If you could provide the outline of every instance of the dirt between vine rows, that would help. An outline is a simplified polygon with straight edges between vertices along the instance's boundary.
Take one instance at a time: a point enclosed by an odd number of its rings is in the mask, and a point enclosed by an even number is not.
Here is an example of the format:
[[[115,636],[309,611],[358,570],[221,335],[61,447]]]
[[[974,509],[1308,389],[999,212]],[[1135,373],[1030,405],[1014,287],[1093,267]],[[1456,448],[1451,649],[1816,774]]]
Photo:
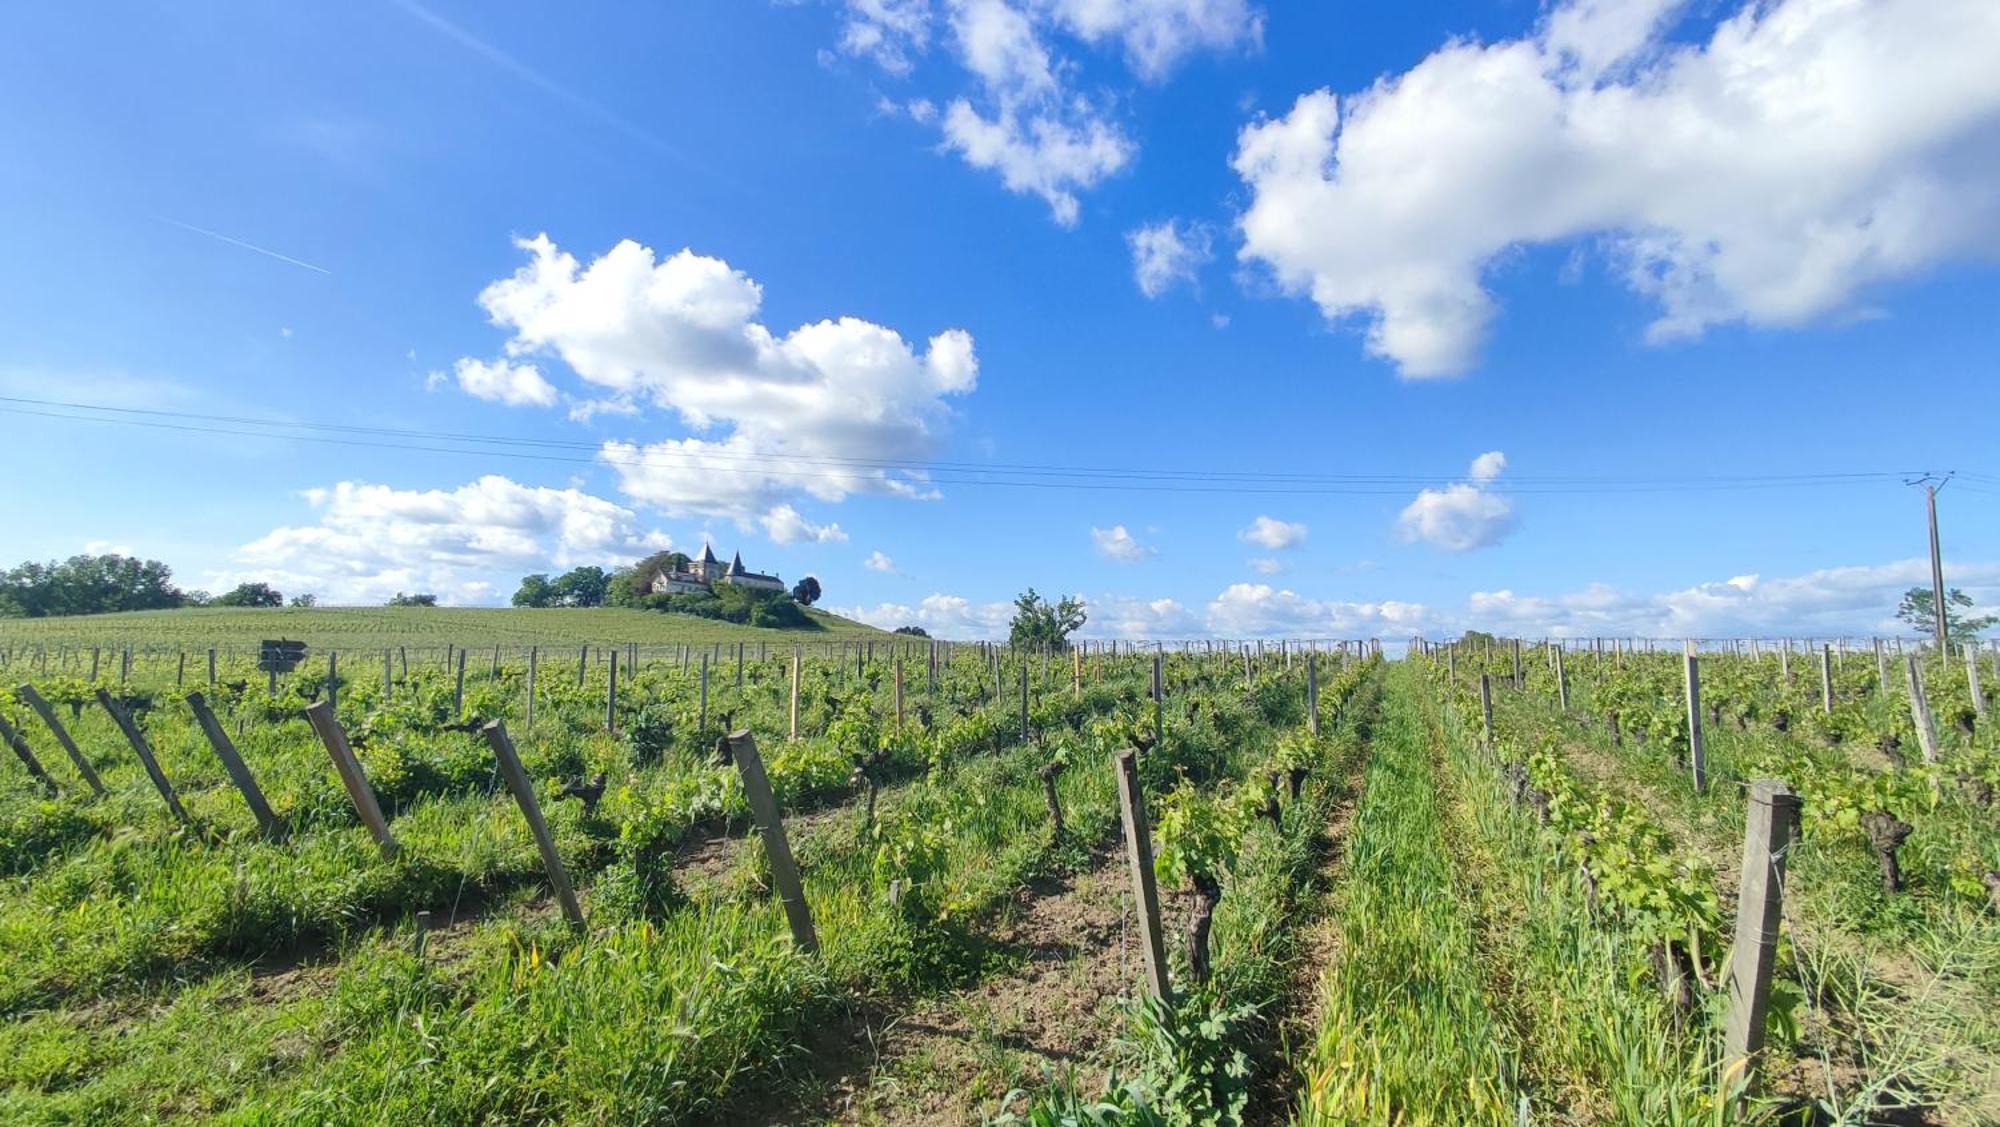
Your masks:
[[[747,1114],[739,1107],[730,1122],[763,1124],[817,1122],[876,1125],[979,1123],[999,1111],[1010,1090],[1036,1088],[1072,1070],[1086,1089],[1102,1081],[1099,1065],[1117,1030],[1119,999],[1136,987],[1142,965],[1121,854],[1107,850],[1094,855],[1089,871],[1020,888],[992,931],[994,949],[1013,964],[964,988],[888,1012],[859,1013],[845,1028],[822,1031],[808,1047],[817,1073],[806,1100]]]

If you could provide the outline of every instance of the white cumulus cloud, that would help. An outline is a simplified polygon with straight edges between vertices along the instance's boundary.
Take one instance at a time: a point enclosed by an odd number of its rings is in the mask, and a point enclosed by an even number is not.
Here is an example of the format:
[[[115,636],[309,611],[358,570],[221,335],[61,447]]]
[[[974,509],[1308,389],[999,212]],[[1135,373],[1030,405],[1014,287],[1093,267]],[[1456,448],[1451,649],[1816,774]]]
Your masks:
[[[1505,466],[1504,453],[1493,451],[1478,456],[1469,467],[1469,480],[1437,488],[1425,488],[1399,515],[1396,532],[1404,541],[1423,541],[1456,553],[1498,544],[1517,525],[1512,503],[1488,488]]]
[[[807,522],[790,502],[803,496],[832,504],[855,492],[934,497],[921,472],[882,466],[932,457],[951,417],[950,400],[973,391],[979,373],[971,335],[957,328],[939,332],[921,352],[893,330],[852,316],[809,323],[780,335],[756,319],[763,289],[723,260],[684,250],[663,258],[627,239],[586,265],[540,234],[519,243],[529,262],[483,290],[479,301],[495,324],[509,331],[506,362],[490,366],[461,360],[459,372],[505,369],[519,385],[532,357],[557,357],[592,391],[572,408],[574,418],[632,416],[644,407],[669,411],[697,434],[679,439],[606,441],[598,456],[615,471],[626,495],[672,515],[697,514],[727,516],[745,529],[760,524],[776,539],[842,539],[836,526]]]
[[[488,362],[470,358],[460,358],[449,376],[442,372],[432,372],[427,383],[434,388],[451,379],[464,391],[476,397],[512,406],[553,406],[558,400],[558,391],[532,363],[515,364],[502,360]]]
[[[1108,528],[1090,528],[1090,535],[1097,552],[1110,559],[1124,563],[1138,562],[1155,554],[1154,548],[1141,544],[1121,523]]]
[[[1273,551],[1294,548],[1304,543],[1308,534],[1308,528],[1304,523],[1283,521],[1266,515],[1259,515],[1246,527],[1238,532],[1238,539]]]
[[[213,590],[246,581],[270,581],[283,590],[312,590],[331,603],[378,603],[397,592],[429,592],[455,604],[492,602],[510,592],[523,574],[588,565],[612,567],[673,545],[666,534],[645,528],[632,510],[576,489],[525,485],[499,475],[488,475],[454,489],[403,489],[351,480],[304,493],[317,518],[314,523],[277,528],[237,550],[232,568],[207,576]]]
[[[2000,6],[1989,0],[1770,0],[1743,4],[1702,42],[1680,45],[1665,39],[1678,5],[1664,0],[1575,0],[1557,5],[1532,36],[1489,44],[1455,38],[1412,67],[1344,99],[1325,89],[1303,95],[1286,115],[1244,128],[1233,163],[1252,197],[1240,219],[1243,259],[1265,265],[1284,288],[1310,297],[1328,319],[1364,321],[1368,348],[1411,378],[1458,374],[1475,363],[1496,306],[1481,277],[1497,256],[1522,245],[1591,240],[1623,283],[1658,306],[1649,339],[1689,338],[1718,323],[1793,326],[1850,308],[1868,285],[1912,276],[1944,260],[2000,255]]]
[[[1197,224],[1183,224],[1176,218],[1156,224],[1142,226],[1127,233],[1127,242],[1132,255],[1135,281],[1143,294],[1150,298],[1159,297],[1177,284],[1195,285],[1199,267],[1212,259],[1212,237],[1206,228]]]
[[[871,553],[864,562],[864,567],[869,570],[878,572],[891,573],[895,572],[895,565],[892,559],[883,552],[876,550]]]

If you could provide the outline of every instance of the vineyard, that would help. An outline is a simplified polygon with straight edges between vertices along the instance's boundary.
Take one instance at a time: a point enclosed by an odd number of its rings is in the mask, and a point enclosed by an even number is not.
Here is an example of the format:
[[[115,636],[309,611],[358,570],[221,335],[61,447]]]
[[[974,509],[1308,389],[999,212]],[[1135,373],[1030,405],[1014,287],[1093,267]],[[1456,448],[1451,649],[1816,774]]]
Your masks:
[[[260,672],[251,653],[159,644],[6,648],[0,776],[0,1118],[11,1124],[191,1120],[231,1123],[1454,1123],[1991,1122],[2000,1116],[2000,763],[1978,661],[1858,651],[1412,643],[1408,659],[1387,663],[1374,643],[1106,645],[1043,653],[873,637],[841,641],[450,648],[438,654],[389,643]]]

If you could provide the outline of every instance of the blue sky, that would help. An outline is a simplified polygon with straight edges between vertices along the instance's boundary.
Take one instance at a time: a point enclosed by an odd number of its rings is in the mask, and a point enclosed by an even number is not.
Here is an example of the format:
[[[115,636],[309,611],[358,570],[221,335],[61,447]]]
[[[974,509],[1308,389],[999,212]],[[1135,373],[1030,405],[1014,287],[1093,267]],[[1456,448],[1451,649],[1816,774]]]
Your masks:
[[[993,631],[1021,587],[1085,595],[1098,633],[1130,636],[1444,634],[1470,626],[1574,634],[1862,633],[1885,627],[1899,589],[1925,579],[1922,495],[1895,472],[1960,470],[1940,496],[1950,581],[2000,603],[2000,461],[1992,456],[2000,271],[2000,14],[1984,0],[1776,0],[1759,8],[1665,0],[1409,5],[1188,0],[848,0],[563,7],[372,0],[346,5],[17,6],[0,17],[0,198],[14,263],[0,278],[2,559],[116,548],[167,560],[191,588],[262,578],[339,603],[432,589],[451,602],[504,602],[521,574],[713,542],[759,569],[820,576],[833,608],[963,636]]]

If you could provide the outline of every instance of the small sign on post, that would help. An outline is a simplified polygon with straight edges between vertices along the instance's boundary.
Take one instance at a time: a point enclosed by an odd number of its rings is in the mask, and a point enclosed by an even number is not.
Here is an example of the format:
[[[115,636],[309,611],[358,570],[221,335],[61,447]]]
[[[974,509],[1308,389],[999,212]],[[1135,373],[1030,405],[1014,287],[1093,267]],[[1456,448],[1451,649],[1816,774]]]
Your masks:
[[[572,924],[581,926],[584,922],[583,914],[535,795],[532,781],[528,778],[502,722],[494,719],[483,726],[482,732],[498,759],[502,774],[524,815],[548,873],[551,885],[566,916]]]
[[[260,642],[260,655],[257,668],[268,673],[292,673],[304,658],[307,647],[304,641],[266,640]]]
[[[746,800],[758,825],[764,844],[774,884],[779,892],[794,940],[806,952],[817,952],[818,943],[810,911],[770,785],[751,733],[746,729],[729,735],[727,742],[743,783]]]

